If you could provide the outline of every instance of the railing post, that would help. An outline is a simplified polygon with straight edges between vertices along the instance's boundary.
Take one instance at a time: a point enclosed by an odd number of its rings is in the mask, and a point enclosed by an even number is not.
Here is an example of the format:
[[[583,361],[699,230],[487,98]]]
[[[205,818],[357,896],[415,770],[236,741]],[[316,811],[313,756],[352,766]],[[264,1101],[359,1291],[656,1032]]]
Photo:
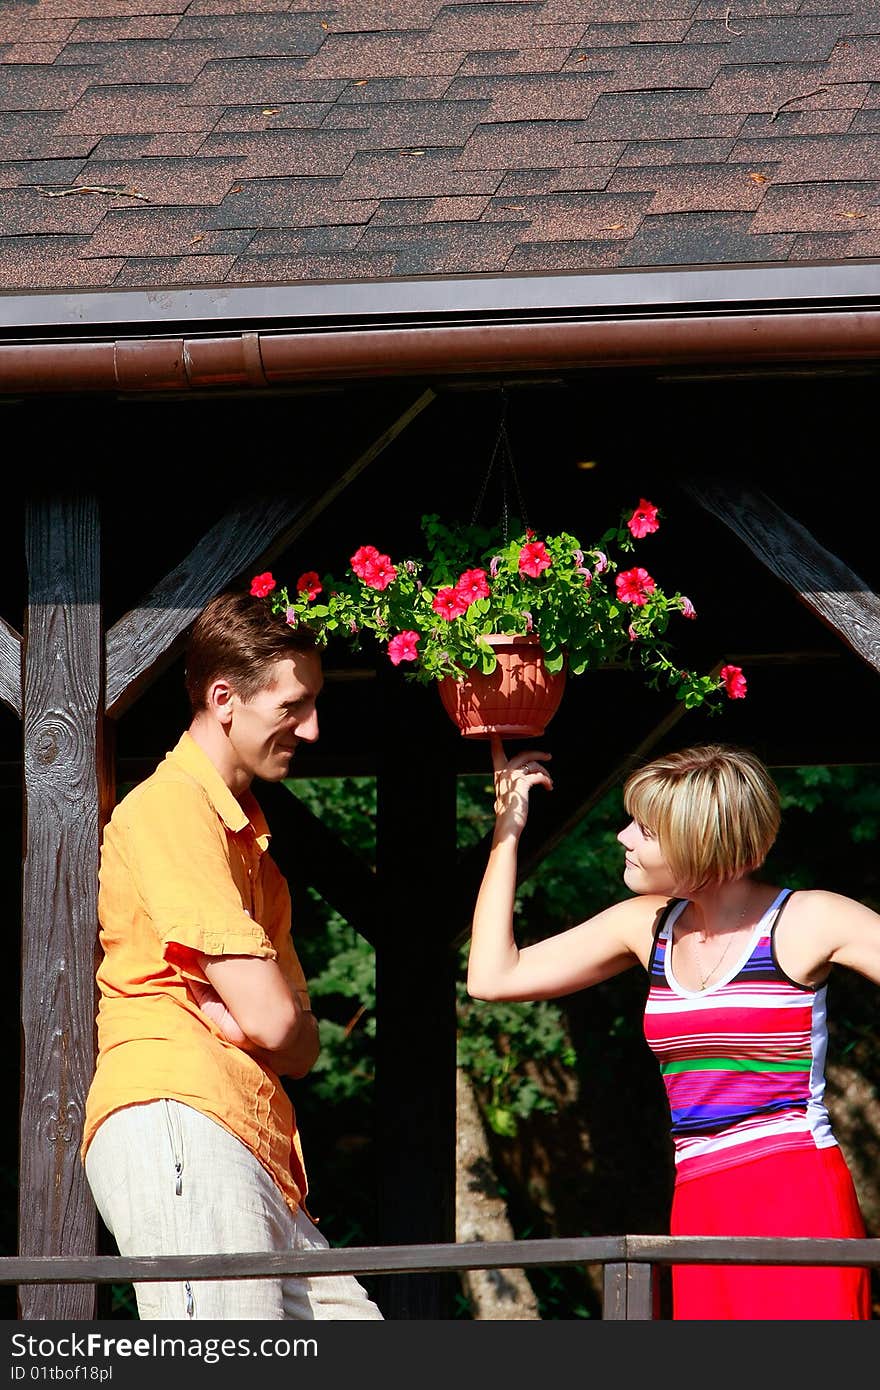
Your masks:
[[[627,1263],[626,1316],[627,1320],[651,1320],[654,1316],[654,1301],[655,1267],[649,1263],[641,1262]]]
[[[603,1320],[627,1319],[627,1278],[629,1266],[625,1263],[607,1262],[604,1267],[603,1290]]]

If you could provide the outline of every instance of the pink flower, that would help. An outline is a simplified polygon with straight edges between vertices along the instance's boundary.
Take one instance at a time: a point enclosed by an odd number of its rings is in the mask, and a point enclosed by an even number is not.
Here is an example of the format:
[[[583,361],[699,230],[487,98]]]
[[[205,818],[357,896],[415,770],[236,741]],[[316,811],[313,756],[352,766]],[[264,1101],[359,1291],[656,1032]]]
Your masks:
[[[271,572],[264,572],[253,577],[251,583],[250,592],[251,596],[262,598],[266,596],[276,588],[276,582]]]
[[[733,665],[725,665],[721,670],[720,675],[725,687],[726,694],[732,699],[745,698],[747,687],[746,679],[740,667]]]
[[[644,568],[637,567],[616,576],[617,597],[623,602],[632,604],[637,607],[643,606],[647,602],[649,595],[657,588],[654,580]]]
[[[602,574],[609,566],[608,558],[602,551],[597,551],[593,553],[595,557],[595,562],[594,566],[596,574]]]
[[[534,623],[533,622],[533,616],[529,611],[524,611],[522,615],[526,622],[526,633],[528,634],[532,632]]]
[[[526,543],[521,549],[519,556],[519,569],[520,573],[536,578],[552,565],[552,561],[544,543],[540,541]]]
[[[641,538],[660,529],[657,518],[658,508],[642,497],[638,506],[626,524],[634,537]]]
[[[638,640],[639,635],[634,626],[635,625],[630,624],[628,628],[628,636],[630,641],[634,641]]]
[[[380,556],[376,546],[361,546],[350,558],[351,569],[360,579],[365,579],[368,571],[368,567]]]
[[[379,554],[366,563],[363,581],[368,587],[381,591],[387,588],[397,577],[397,571],[389,556]]]
[[[685,618],[690,619],[695,619],[697,615],[695,608],[691,601],[686,597],[682,595],[682,613]]]
[[[582,567],[584,560],[584,555],[581,549],[577,549],[573,555],[573,559],[577,568]]]
[[[286,609],[285,620],[290,627],[295,628],[298,624],[299,620],[294,606],[290,606]]]
[[[398,634],[391,639],[388,644],[388,654],[391,661],[394,665],[399,665],[401,661],[414,661],[418,659],[417,645],[420,639],[420,634],[414,631],[407,630]]]
[[[494,556],[491,560],[489,569],[490,575],[493,578],[497,577],[498,569],[502,557],[498,556]]]
[[[579,566],[576,571],[583,576],[583,581],[584,587],[589,587],[592,582],[592,575],[590,570],[583,566]]]
[[[468,570],[462,573],[455,587],[457,593],[466,607],[478,599],[488,596],[490,591],[485,571],[477,568]]]
[[[447,587],[439,589],[432,603],[432,610],[448,621],[452,620],[460,616],[465,612],[468,605],[461,597],[455,588]]]
[[[296,582],[296,588],[299,593],[305,593],[309,601],[313,601],[323,590],[320,582],[319,575],[314,571],[309,571],[303,573]]]

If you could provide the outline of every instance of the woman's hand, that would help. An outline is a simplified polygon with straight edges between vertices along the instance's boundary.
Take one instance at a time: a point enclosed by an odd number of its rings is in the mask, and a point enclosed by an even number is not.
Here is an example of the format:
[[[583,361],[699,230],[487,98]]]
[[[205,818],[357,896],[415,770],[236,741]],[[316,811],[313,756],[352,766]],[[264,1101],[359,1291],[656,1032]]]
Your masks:
[[[543,764],[553,756],[540,750],[532,750],[519,753],[508,759],[500,738],[494,735],[491,740],[491,747],[494,773],[496,828],[509,831],[519,836],[527,821],[530,790],[535,786],[542,786],[549,790],[553,790],[553,781]]]

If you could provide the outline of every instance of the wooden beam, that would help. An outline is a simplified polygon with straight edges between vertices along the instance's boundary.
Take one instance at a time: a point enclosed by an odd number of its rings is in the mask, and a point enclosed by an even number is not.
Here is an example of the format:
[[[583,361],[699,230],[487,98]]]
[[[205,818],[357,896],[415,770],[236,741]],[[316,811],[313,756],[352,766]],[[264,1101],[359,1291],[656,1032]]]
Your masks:
[[[0,700],[5,704],[20,718],[22,711],[22,695],[21,664],[22,640],[20,634],[0,617]]]
[[[760,490],[743,486],[734,479],[705,476],[688,478],[679,483],[685,493],[727,526],[776,577],[785,583],[828,628],[875,671],[880,671],[880,598],[869,585],[815,539],[811,533]]]
[[[261,782],[256,789],[257,798],[264,809],[272,834],[271,854],[291,885],[309,885],[361,935],[371,944],[375,944],[378,903],[376,878],[371,868],[332,831],[327,828],[294,793],[282,785]]]
[[[198,543],[188,557],[160,582],[139,606],[125,615],[109,630],[106,640],[106,712],[117,719],[168,666],[181,650],[192,622],[208,600],[241,575],[270,564],[360,475],[436,396],[428,388],[333,481],[307,500],[276,495],[245,499],[221,519]]]
[[[22,1255],[93,1254],[97,1243],[97,1219],[79,1156],[85,1098],[94,1070],[95,971],[100,804],[98,767],[102,764],[100,554],[99,512],[95,498],[79,497],[32,503],[25,512],[25,538],[29,583],[26,619],[23,701],[25,854],[23,872],[22,992],[23,1076],[20,1124],[19,1247]],[[61,1320],[94,1318],[95,1298],[92,1288],[60,1285],[20,1290],[21,1318]]]
[[[390,666],[381,669],[383,722],[382,758],[377,785],[377,870],[381,924],[376,947],[376,989],[375,1166],[378,1177],[377,1207],[380,1243],[447,1241],[455,1239],[457,961],[450,946],[447,924],[453,892],[456,843],[456,766],[448,751],[456,736],[439,701],[424,702],[424,691],[400,680]],[[447,1276],[389,1278],[381,1307],[392,1320],[452,1318],[455,1287]]]

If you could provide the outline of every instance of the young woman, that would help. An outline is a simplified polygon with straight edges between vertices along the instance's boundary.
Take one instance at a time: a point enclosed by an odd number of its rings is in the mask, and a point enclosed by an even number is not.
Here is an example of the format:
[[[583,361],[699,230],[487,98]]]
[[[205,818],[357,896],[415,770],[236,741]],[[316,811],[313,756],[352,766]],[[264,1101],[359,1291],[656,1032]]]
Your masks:
[[[517,851],[533,787],[553,788],[544,751],[521,752],[508,759],[498,738],[492,742],[496,822],[491,851],[475,908],[467,981],[470,995],[485,1000],[536,1000],[565,996],[641,964],[649,978],[643,1028],[668,1090],[676,1172],[670,1227],[672,1235],[863,1237],[865,1232],[854,1185],[823,1104],[827,981],[832,965],[844,965],[880,984],[880,915],[858,902],[827,890],[791,890],[755,880],[781,823],[778,791],[765,765],[747,750],[717,744],[697,746],[658,758],[630,775],[622,791],[628,822],[617,837],[624,851],[623,880],[633,895],[564,932],[519,950],[513,930]],[[857,1267],[674,1266],[672,1315],[677,1319],[867,1319],[871,1316],[868,1271]]]

